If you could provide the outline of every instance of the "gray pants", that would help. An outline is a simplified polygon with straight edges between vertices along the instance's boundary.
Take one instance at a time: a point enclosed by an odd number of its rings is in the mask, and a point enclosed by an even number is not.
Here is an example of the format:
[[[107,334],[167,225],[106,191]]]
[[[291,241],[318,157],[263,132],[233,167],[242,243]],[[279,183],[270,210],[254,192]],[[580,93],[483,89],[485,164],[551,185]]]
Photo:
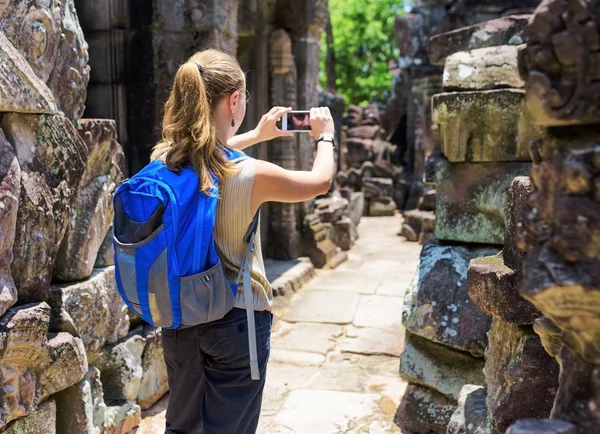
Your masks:
[[[270,350],[270,337],[273,315],[267,311],[255,312],[257,348],[260,373],[260,381],[251,380],[250,371],[246,310],[234,308],[225,317],[220,320],[180,330],[163,330],[164,357],[167,365],[170,396],[166,417],[166,434],[255,434],[258,423],[266,374],[266,368]]]

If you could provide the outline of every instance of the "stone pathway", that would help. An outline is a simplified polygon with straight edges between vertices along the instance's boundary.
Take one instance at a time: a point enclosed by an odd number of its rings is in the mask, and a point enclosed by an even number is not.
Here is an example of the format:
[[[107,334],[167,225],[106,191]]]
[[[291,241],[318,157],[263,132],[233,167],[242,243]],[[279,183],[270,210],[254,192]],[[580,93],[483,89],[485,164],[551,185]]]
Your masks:
[[[407,384],[398,376],[399,357],[403,343],[404,331],[401,322],[403,296],[417,268],[420,244],[406,242],[396,235],[401,225],[400,217],[363,218],[359,228],[360,240],[349,253],[349,260],[334,270],[318,270],[315,278],[294,294],[276,298],[274,311],[276,316],[272,338],[272,347],[259,430],[260,434],[355,434],[401,433],[393,420]],[[144,419],[136,434],[157,434],[163,432],[166,397]]]

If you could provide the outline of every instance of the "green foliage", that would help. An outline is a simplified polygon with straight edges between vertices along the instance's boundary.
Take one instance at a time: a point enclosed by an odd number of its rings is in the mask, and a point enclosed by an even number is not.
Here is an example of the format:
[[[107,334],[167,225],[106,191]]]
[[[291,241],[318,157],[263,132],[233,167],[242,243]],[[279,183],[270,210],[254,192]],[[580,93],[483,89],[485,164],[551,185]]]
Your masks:
[[[402,0],[328,0],[333,34],[336,63],[336,90],[345,98],[347,103],[358,104],[385,100],[392,87],[392,75],[388,68],[388,61],[399,58],[399,51],[396,44],[394,26],[396,14],[403,13]],[[326,86],[325,63],[327,48],[325,33],[321,45],[321,67],[320,80],[322,88]]]

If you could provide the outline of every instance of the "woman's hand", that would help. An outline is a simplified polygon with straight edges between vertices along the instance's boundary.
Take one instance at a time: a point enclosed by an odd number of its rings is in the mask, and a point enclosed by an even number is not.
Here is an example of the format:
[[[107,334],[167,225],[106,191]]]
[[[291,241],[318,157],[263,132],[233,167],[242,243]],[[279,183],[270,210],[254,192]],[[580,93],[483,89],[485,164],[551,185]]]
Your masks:
[[[335,129],[332,116],[328,107],[316,107],[310,109],[310,118],[311,130],[310,134],[313,138],[317,139],[324,134],[335,135]]]
[[[283,131],[277,128],[276,124],[282,117],[292,110],[290,107],[273,107],[267,114],[263,115],[258,125],[254,130],[257,138],[257,142],[261,142],[271,140],[280,137],[289,137],[293,136],[293,133],[288,131]]]

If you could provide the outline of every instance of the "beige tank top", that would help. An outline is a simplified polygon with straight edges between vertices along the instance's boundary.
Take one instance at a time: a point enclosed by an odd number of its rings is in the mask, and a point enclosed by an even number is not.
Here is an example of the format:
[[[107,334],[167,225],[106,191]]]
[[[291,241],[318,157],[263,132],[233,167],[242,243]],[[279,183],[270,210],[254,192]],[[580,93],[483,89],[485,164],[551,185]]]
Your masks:
[[[215,238],[215,244],[217,252],[223,264],[225,273],[230,282],[235,282],[242,264],[248,245],[244,242],[243,238],[254,216],[252,212],[252,193],[255,176],[255,160],[250,158],[239,163],[239,171],[226,179],[220,187],[220,196],[216,215]],[[262,254],[260,233],[258,230],[255,237],[255,247],[249,258],[251,265],[251,281],[254,309],[259,311],[266,310],[271,310],[273,295],[271,286],[266,276]],[[234,305],[235,307],[245,309],[245,289],[240,282]]]

